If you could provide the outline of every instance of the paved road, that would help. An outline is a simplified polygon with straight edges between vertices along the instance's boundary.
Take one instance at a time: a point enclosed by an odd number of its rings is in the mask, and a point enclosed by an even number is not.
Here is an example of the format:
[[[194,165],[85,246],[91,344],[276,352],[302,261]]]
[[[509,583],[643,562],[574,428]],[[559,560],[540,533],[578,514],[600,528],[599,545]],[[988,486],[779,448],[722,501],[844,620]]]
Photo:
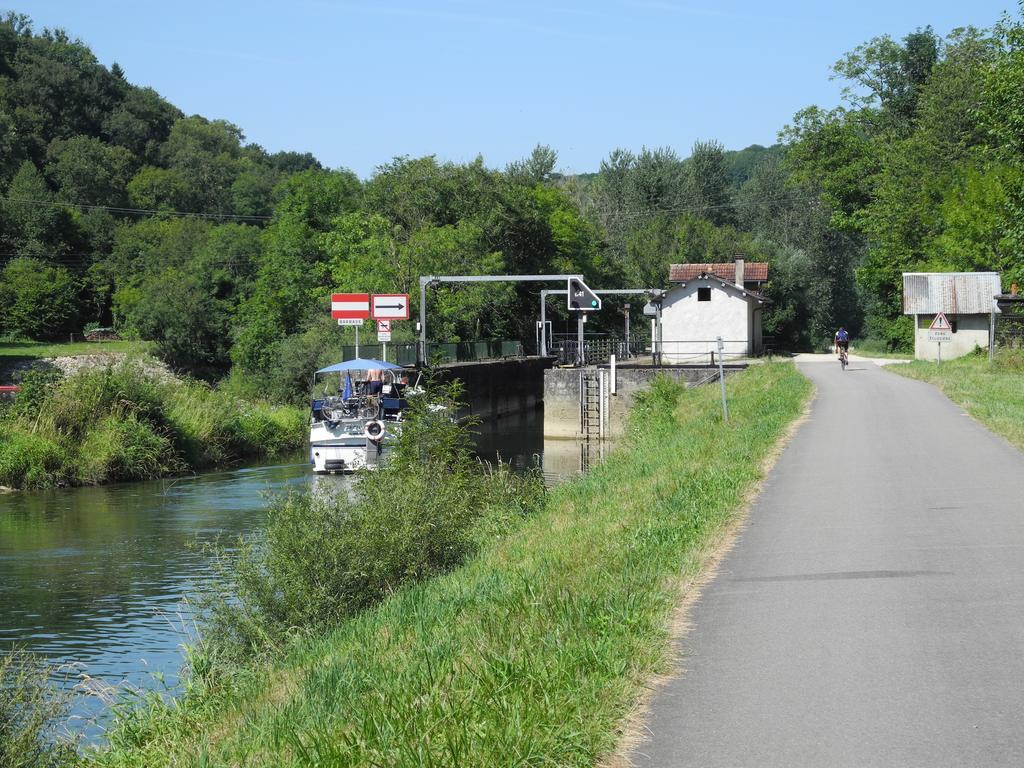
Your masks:
[[[974,422],[931,386],[902,378],[861,360],[844,373],[833,359],[813,363],[809,358],[799,364],[819,389],[811,414],[773,470],[741,536],[692,614],[694,630],[681,641],[680,674],[656,694],[648,720],[649,738],[629,756],[636,767],[717,766],[1024,766],[1024,455]]]

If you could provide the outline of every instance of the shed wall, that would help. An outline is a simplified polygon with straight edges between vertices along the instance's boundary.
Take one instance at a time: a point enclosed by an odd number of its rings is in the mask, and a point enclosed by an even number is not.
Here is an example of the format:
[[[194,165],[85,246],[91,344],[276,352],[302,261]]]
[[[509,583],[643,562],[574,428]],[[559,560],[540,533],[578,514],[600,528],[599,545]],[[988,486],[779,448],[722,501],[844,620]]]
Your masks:
[[[972,314],[970,315],[947,315],[947,319],[957,324],[957,332],[952,335],[953,343],[943,343],[941,349],[942,359],[946,360],[972,353],[976,347],[987,349],[989,341],[990,314]],[[938,357],[940,347],[937,343],[928,341],[928,326],[935,315],[917,315],[915,318],[917,327],[915,333],[915,359],[935,361]]]

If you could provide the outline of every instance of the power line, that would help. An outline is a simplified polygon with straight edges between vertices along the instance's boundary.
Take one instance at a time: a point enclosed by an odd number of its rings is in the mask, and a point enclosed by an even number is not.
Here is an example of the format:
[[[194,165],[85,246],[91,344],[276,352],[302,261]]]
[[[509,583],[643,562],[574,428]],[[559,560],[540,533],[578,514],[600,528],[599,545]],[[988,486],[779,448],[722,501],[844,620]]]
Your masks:
[[[229,219],[235,221],[269,221],[273,217],[268,215],[249,215],[225,213],[210,213],[118,207],[29,199],[4,196],[0,200],[10,203],[26,205],[33,205],[42,207],[75,208],[88,211],[96,210],[109,212],[113,214],[151,216],[164,215],[211,220],[218,220]]]

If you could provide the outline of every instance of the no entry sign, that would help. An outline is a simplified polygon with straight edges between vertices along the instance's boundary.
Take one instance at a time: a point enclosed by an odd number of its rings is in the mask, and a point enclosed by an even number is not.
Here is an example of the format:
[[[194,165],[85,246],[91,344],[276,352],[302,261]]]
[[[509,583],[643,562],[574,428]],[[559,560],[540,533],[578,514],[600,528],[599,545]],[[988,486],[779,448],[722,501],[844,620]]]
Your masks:
[[[331,294],[331,318],[342,320],[364,320],[370,318],[370,299],[369,294],[364,293],[360,294]]]

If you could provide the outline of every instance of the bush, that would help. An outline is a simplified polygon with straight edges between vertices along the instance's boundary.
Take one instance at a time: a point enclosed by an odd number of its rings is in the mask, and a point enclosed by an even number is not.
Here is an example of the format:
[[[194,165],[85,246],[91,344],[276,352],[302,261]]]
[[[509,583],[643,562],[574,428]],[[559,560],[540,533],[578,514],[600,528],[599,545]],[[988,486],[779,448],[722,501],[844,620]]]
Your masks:
[[[68,457],[63,448],[54,441],[39,435],[24,432],[15,424],[3,424],[4,431],[0,436],[0,485],[18,488],[41,488],[64,485],[70,481],[70,472],[67,466]]]
[[[300,447],[308,434],[304,409],[245,402],[198,381],[169,382],[155,378],[136,363],[128,362],[110,368],[84,370],[66,378],[50,372],[32,371],[25,376],[23,388],[12,406],[0,413],[0,484],[25,487],[151,478],[233,461],[245,456],[271,454]]]
[[[6,265],[0,273],[0,306],[4,307],[0,318],[0,326],[5,334],[29,337],[34,339],[53,338],[77,327],[76,317],[80,288],[76,280],[65,267],[52,266],[31,258],[15,258]]]
[[[1020,349],[997,350],[993,358],[993,367],[997,370],[1002,372],[1019,373],[1024,374],[1024,350]]]
[[[379,601],[404,584],[419,581],[451,569],[473,554],[484,540],[501,535],[541,505],[544,488],[539,476],[514,477],[506,466],[486,471],[472,459],[467,425],[453,422],[456,388],[442,386],[412,408],[389,465],[360,475],[353,495],[306,491],[278,499],[269,506],[265,528],[256,536],[240,542],[236,550],[219,552],[220,580],[200,600],[205,609],[204,640],[222,658],[240,660],[256,652],[272,652],[283,647],[291,634],[322,631]]]
[[[122,480],[158,477],[162,475],[185,471],[184,462],[177,456],[171,441],[167,436],[157,433],[152,425],[139,419],[135,414],[107,416],[90,430],[82,444],[79,479],[84,482],[94,484]]]
[[[49,684],[46,669],[34,658],[21,652],[16,651],[0,656],[0,766],[7,768],[59,768],[78,765],[77,754],[74,745],[64,740],[58,740],[54,725],[58,718],[67,712],[67,700]]]

